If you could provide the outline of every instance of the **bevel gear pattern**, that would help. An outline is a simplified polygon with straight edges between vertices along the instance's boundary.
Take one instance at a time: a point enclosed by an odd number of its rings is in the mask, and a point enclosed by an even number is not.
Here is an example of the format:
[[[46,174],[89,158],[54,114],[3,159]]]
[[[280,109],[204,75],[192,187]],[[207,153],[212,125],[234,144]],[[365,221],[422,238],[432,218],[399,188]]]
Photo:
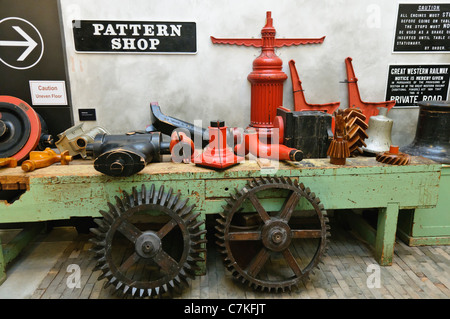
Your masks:
[[[103,219],[93,219],[99,228],[91,228],[91,232],[96,236],[90,240],[94,245],[93,250],[97,263],[95,269],[102,270],[98,280],[108,279],[104,287],[115,286],[115,290],[133,297],[153,297],[172,296],[174,292],[180,292],[189,285],[188,280],[194,279],[199,262],[205,262],[206,242],[205,238],[204,221],[198,219],[200,213],[193,213],[194,205],[187,206],[188,199],[180,200],[180,193],[174,193],[172,187],[165,193],[163,185],[157,191],[153,183],[148,191],[143,183],[140,191],[133,187],[131,196],[124,191],[122,198],[115,196],[115,204],[108,202],[108,211],[100,211]],[[133,216],[141,214],[147,211],[157,212],[170,220],[157,230],[140,230],[132,220]],[[134,245],[134,252],[129,256],[124,256],[124,262],[120,263],[113,259],[112,252],[114,245],[113,240],[119,232]],[[126,271],[138,263],[150,263],[160,268],[153,279],[149,273],[150,279],[139,280],[128,274]],[[175,231],[181,233],[182,241],[174,244],[182,246],[182,252],[177,258],[173,257],[163,249],[163,242],[168,234]]]

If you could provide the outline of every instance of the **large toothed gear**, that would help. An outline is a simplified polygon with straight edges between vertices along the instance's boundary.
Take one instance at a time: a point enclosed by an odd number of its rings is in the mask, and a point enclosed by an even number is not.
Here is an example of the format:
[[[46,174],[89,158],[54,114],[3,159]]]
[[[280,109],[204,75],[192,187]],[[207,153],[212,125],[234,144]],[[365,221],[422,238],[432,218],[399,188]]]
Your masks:
[[[180,200],[180,193],[174,194],[172,188],[165,192],[163,185],[156,191],[154,184],[147,190],[143,184],[140,191],[133,187],[131,196],[124,192],[122,198],[115,196],[116,204],[108,203],[109,211],[99,211],[104,218],[94,220],[99,227],[90,229],[96,237],[90,240],[94,243],[93,251],[97,260],[96,270],[102,270],[98,280],[107,279],[105,287],[113,285],[118,292],[135,297],[159,297],[172,296],[174,292],[181,292],[183,288],[188,287],[188,279],[194,279],[199,262],[204,262],[205,250],[205,239],[204,220],[198,221],[199,214],[193,213],[194,205],[188,206],[186,200]]]
[[[269,177],[255,179],[239,190],[229,198],[223,212],[218,220],[217,231],[219,251],[223,254],[225,266],[232,274],[235,279],[257,290],[272,292],[280,292],[289,291],[308,279],[309,275],[318,264],[325,252],[328,239],[330,235],[327,214],[318,197],[302,184],[287,178]]]

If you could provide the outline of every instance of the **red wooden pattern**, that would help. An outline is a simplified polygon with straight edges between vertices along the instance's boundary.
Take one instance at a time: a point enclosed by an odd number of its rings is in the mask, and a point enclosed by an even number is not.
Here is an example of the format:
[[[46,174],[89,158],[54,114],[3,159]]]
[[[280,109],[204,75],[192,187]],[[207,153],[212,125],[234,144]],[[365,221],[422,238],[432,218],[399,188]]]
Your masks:
[[[295,66],[295,61],[290,59],[289,66],[291,75],[291,79],[293,88],[294,106],[294,111],[323,111],[327,113],[332,115],[340,106],[340,102],[334,102],[322,104],[312,104],[307,102],[304,95],[303,90],[301,83],[302,83],[299,77],[297,70]]]
[[[266,23],[261,32],[261,38],[224,39],[218,39],[211,36],[211,39],[214,44],[225,44],[245,46],[251,46],[261,48],[261,54],[253,62],[253,71],[247,76],[251,84],[251,121],[250,126],[256,128],[259,134],[263,133],[270,136],[276,114],[276,109],[283,105],[283,82],[287,79],[287,75],[282,71],[282,61],[275,53],[274,49],[286,46],[305,44],[315,44],[322,43],[325,37],[313,39],[298,38],[294,39],[276,39],[276,31],[273,25],[273,21],[270,11],[266,13]]]
[[[347,76],[348,90],[349,108],[357,108],[361,110],[366,117],[366,123],[368,123],[371,116],[379,115],[378,107],[384,107],[388,109],[388,111],[394,106],[396,102],[395,100],[380,102],[365,102],[361,100],[360,94],[357,82],[358,80],[355,74],[352,64],[352,58],[348,56],[345,60]]]

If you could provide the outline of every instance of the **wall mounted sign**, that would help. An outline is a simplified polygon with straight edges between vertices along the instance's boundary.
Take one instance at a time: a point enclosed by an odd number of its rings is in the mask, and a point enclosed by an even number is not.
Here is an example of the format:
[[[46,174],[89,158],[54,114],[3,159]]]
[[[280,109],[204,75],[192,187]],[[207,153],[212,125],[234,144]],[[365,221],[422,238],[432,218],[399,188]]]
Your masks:
[[[450,3],[445,4],[399,4],[396,29],[394,43],[393,52],[420,52],[424,53],[437,52],[441,53],[450,52]]]
[[[65,81],[29,81],[30,85],[31,95],[33,105],[66,105],[68,104],[66,92],[66,86]]]
[[[88,109],[80,109],[78,110],[80,121],[96,121],[96,110],[92,108]]]
[[[44,43],[41,35],[39,31],[31,22],[19,17],[7,17],[0,20],[0,33],[2,36],[0,40],[0,61],[5,65],[13,69],[22,70],[30,68],[37,64],[42,57],[44,50]]]
[[[442,65],[390,65],[388,79],[386,94],[386,100],[396,100],[396,107],[417,106],[417,102],[424,101],[445,101],[448,97],[448,93],[450,73],[450,64],[444,64]]]
[[[139,53],[196,53],[197,49],[196,30],[196,22],[153,22],[113,21],[73,20],[73,30],[76,52]]]
[[[60,18],[60,0],[0,0],[0,95],[14,96],[28,103],[44,120],[47,125],[49,133],[55,137],[73,125],[73,117],[69,81],[66,66],[65,44],[63,40],[63,30]]]

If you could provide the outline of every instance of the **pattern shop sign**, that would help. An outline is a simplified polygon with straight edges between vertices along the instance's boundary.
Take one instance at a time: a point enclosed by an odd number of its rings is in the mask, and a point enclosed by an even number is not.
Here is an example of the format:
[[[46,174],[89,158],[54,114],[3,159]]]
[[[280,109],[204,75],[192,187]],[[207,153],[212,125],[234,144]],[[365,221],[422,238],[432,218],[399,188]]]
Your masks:
[[[135,22],[113,21],[73,20],[73,30],[76,52],[98,52],[121,53],[196,53],[197,49],[196,32],[196,22]]]
[[[410,106],[417,106],[417,103],[423,101],[442,101],[447,100],[448,95],[450,68],[450,64],[444,64],[442,65],[390,65],[386,94],[386,100],[396,100],[395,107]]]
[[[423,53],[436,52],[450,52],[450,4],[399,4],[396,31],[393,52],[419,52]]]

